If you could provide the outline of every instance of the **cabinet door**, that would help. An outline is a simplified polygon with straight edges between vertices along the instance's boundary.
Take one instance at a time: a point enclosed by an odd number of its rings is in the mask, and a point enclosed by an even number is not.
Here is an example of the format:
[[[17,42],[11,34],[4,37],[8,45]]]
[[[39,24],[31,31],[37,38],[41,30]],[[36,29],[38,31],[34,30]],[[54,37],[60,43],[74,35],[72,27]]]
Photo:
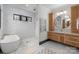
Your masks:
[[[74,32],[78,32],[77,29],[76,22],[77,24],[77,19],[79,16],[79,5],[75,6],[72,6],[71,9],[71,31]]]
[[[79,49],[79,37],[73,36],[65,36],[64,43],[70,45],[75,46],[73,47],[78,47]]]
[[[65,43],[72,46],[79,48],[79,42],[72,41],[70,40],[66,40]]]
[[[58,34],[50,32],[48,32],[48,39],[55,40],[56,41],[60,41],[58,40],[59,38]]]
[[[53,13],[50,13],[49,16],[49,31],[53,31],[54,29],[54,24]]]
[[[59,41],[63,43],[64,43],[64,34],[60,34],[59,37],[60,35]]]
[[[54,35],[52,36],[48,36],[48,39],[56,41],[60,41],[58,40],[58,36]]]

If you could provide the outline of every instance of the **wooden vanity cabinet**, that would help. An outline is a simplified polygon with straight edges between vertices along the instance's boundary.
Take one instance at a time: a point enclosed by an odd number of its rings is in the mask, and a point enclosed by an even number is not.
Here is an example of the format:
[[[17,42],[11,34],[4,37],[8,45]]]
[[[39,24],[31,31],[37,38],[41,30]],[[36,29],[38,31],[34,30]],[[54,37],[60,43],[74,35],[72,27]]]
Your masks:
[[[53,32],[48,32],[48,39],[60,42],[64,42],[64,35],[62,34],[57,33]]]
[[[52,40],[63,43],[69,45],[79,48],[79,35],[71,35],[74,33],[70,34],[67,34],[63,33],[65,34],[61,33],[53,32],[48,32],[48,39]]]
[[[70,45],[74,46],[75,47],[79,48],[79,36],[67,35],[65,35],[64,38],[64,43]]]
[[[48,39],[55,40],[55,41],[59,41],[58,39],[58,37],[59,39],[58,34],[50,32],[48,32]]]

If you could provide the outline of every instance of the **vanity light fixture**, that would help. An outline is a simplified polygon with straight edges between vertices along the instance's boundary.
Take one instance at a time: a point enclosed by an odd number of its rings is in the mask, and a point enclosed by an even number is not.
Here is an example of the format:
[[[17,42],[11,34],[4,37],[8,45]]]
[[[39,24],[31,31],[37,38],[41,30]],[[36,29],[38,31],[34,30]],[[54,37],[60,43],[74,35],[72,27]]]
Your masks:
[[[58,11],[57,16],[64,14],[68,13],[67,12],[66,10],[64,11],[59,12]]]
[[[66,10],[62,12],[65,14],[68,12]]]

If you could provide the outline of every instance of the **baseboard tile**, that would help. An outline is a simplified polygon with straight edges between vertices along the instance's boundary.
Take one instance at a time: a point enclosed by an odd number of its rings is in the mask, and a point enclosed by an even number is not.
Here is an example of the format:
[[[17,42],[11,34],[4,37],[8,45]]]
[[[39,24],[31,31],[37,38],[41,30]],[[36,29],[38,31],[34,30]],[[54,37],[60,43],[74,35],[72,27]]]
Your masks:
[[[45,40],[40,42],[39,41],[39,45],[41,45],[46,42],[50,40],[48,39]]]

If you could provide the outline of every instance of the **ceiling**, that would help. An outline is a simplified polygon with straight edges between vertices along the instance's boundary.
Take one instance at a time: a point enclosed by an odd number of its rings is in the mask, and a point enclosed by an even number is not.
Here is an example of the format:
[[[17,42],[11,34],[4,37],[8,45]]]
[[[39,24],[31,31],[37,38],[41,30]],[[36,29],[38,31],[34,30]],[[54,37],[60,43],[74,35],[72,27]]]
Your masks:
[[[25,9],[29,10],[27,11],[36,12],[34,11],[38,6],[38,4],[10,4],[9,6],[18,8],[23,9],[27,10]],[[65,7],[70,5],[68,4],[39,4],[39,5],[52,9],[54,9],[65,6]]]
[[[43,6],[44,6],[51,9],[53,13],[54,12],[58,12],[63,10],[67,10],[71,8],[69,7],[76,5],[74,4],[43,4]]]
[[[37,5],[35,4],[9,4],[6,6],[13,7],[21,9],[27,10],[31,12],[34,12],[35,8],[36,10]]]
[[[42,5],[51,9],[57,8],[60,7],[67,5],[68,4],[42,4]]]

